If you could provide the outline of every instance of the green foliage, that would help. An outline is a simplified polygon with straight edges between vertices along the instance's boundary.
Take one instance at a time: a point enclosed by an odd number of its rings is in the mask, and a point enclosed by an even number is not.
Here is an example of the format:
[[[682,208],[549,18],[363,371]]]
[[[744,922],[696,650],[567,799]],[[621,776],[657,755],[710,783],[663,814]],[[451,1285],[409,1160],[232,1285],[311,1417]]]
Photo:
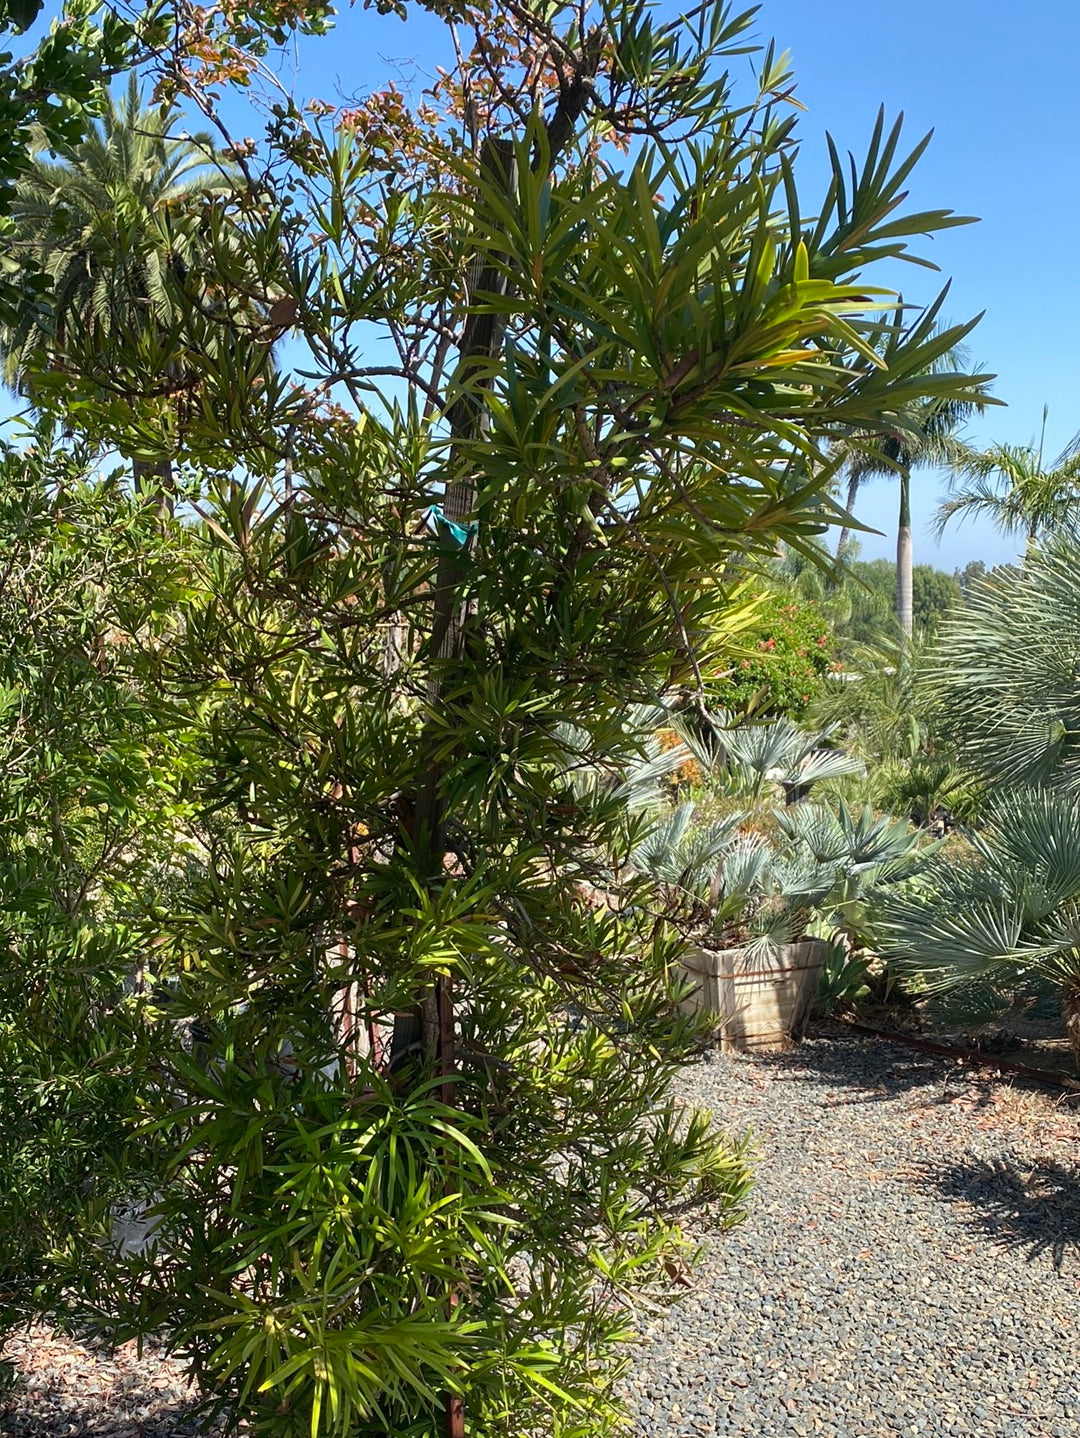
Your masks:
[[[896,565],[888,560],[861,561],[853,559],[848,561],[850,579],[847,575],[828,593],[832,604],[847,610],[837,624],[838,644],[842,646],[846,663],[855,645],[873,644],[892,639],[898,632],[895,617]]]
[[[968,517],[988,517],[1003,534],[1023,536],[1029,544],[1075,524],[1080,512],[1080,454],[1063,455],[1054,465],[1045,464],[1041,442],[1037,445],[994,444],[981,452],[965,447],[953,465],[960,482],[937,512],[936,524],[939,534],[954,517],[961,522]]]
[[[875,426],[853,428],[835,439],[833,449],[847,478],[847,511],[852,512],[859,488],[869,478],[880,475],[895,476],[898,483],[896,618],[901,633],[910,637],[914,628],[913,579],[910,491],[912,471],[930,465],[951,465],[966,448],[956,435],[968,417],[998,402],[988,392],[993,376],[985,375],[977,391],[961,398],[950,390],[948,375],[967,365],[966,353],[955,335],[929,357],[925,373],[926,391]],[[901,326],[896,324],[884,337],[879,350],[884,363],[890,366]]]
[[[849,656],[850,669],[832,683],[815,710],[815,717],[831,725],[840,743],[866,765],[863,781],[842,780],[825,785],[827,794],[860,802],[869,801],[875,808],[906,816],[916,825],[927,828],[946,821],[977,822],[986,786],[961,759],[950,735],[954,725],[946,707],[939,702],[928,676],[938,651],[932,643],[918,637],[912,641],[898,640],[880,647],[860,646]]]
[[[641,7],[606,12],[611,33],[579,34],[572,6],[489,15],[454,7],[481,35],[459,84],[506,51],[504,80],[459,128],[388,103],[333,127],[283,101],[273,110],[256,208],[238,192],[208,202],[201,229],[220,285],[266,301],[306,344],[305,373],[279,374],[219,331],[239,328],[168,271],[162,277],[190,366],[175,451],[191,479],[192,511],[124,552],[90,590],[118,636],[109,664],[145,754],[167,753],[165,794],[149,756],[126,802],[113,785],[98,800],[138,819],[93,897],[137,936],[147,973],[127,984],[132,952],[110,928],[109,960],[72,966],[57,943],[42,1005],[4,1008],[11,1039],[46,1076],[83,1062],[32,1022],[59,1007],[121,1092],[103,1105],[99,1168],[39,1249],[35,1302],[126,1336],[164,1329],[218,1408],[275,1438],[435,1437],[458,1398],[475,1438],[531,1432],[592,1438],[613,1429],[621,1344],[640,1298],[670,1299],[689,1249],[677,1223],[688,1203],[713,1202],[721,1226],[740,1214],[748,1181],[745,1152],[671,1100],[670,1081],[701,1035],[677,1010],[679,929],[651,911],[652,886],[628,861],[651,820],[629,801],[651,756],[626,714],[698,686],[697,639],[725,630],[729,599],[718,577],[755,571],[781,542],[810,555],[830,517],[828,441],[928,396],[966,402],[980,380],[934,366],[968,328],[937,331],[938,299],[915,316],[866,282],[874,264],[957,217],[901,210],[913,163],[880,117],[862,166],[840,161],[816,213],[799,202],[787,70],[770,52],[759,69],[760,93],[739,101],[724,73],[750,21],[715,5],[663,24]],[[124,454],[156,454],[155,415],[58,389],[50,404]],[[118,396],[142,393],[163,354],[160,329],[119,329],[108,357]],[[553,25],[567,63],[547,95],[512,57],[550,49]],[[111,1211],[118,1198],[150,1210],[146,1245],[117,1245]],[[825,881],[805,835],[789,892],[804,909]],[[870,815],[835,818],[854,845],[887,840]],[[784,886],[770,883],[760,907],[763,933]]]
[[[811,786],[821,781],[864,772],[862,762],[836,749],[831,742],[831,728],[814,732],[801,729],[788,719],[780,718],[765,724],[731,726],[726,721],[715,728],[715,739],[722,752],[728,792],[746,795],[757,803],[768,794],[782,795],[786,803],[804,797]]]
[[[777,566],[781,581],[794,586],[797,594],[810,600],[822,611],[831,634],[831,644],[845,670],[853,667],[861,646],[885,646],[895,642],[900,632],[895,619],[896,565],[887,559],[868,561],[858,560],[858,544],[846,540],[840,559],[842,563],[828,570],[814,566],[801,557],[787,556]],[[942,619],[962,600],[964,592],[958,580],[926,564],[913,566],[913,627],[916,635],[923,637],[935,633]]]
[[[861,951],[853,952],[838,935],[830,944],[822,970],[814,1002],[814,1011],[824,1016],[849,1011],[871,995],[870,980],[873,958]]]
[[[705,690],[714,705],[734,715],[749,717],[786,715],[796,719],[804,715],[821,692],[826,676],[835,662],[835,644],[828,618],[821,606],[812,601],[793,599],[780,593],[768,593],[757,609],[753,625],[739,637],[736,655],[744,650],[731,666],[710,677]]]
[[[805,799],[813,785],[862,772],[862,763],[825,746],[828,734],[806,734],[784,719],[766,725],[717,728],[710,745],[686,731],[686,741],[706,772],[709,788],[736,805],[719,817],[708,817],[687,801],[655,819],[631,852],[630,863],[653,880],[664,903],[687,914],[707,944],[756,944],[766,948],[814,934],[844,935],[848,949],[873,942],[873,910],[883,888],[908,879],[920,870],[928,850],[906,822],[876,815],[868,805],[854,811],[841,799],[833,806]],[[786,799],[782,807],[770,801],[779,791]]]
[[[874,776],[875,788],[882,806],[891,812],[908,814],[911,822],[921,827],[930,827],[947,817],[961,825],[978,821],[985,796],[985,787],[949,753],[922,751],[909,761],[886,761],[877,766]]]
[[[145,962],[144,911],[171,883],[169,868],[179,860],[176,827],[184,811],[180,796],[192,758],[184,735],[161,729],[146,695],[133,688],[122,655],[130,636],[117,626],[119,599],[138,587],[147,597],[138,622],[147,637],[159,632],[176,592],[168,580],[172,566],[149,516],[110,481],[88,486],[78,456],[66,453],[43,426],[25,451],[0,450],[0,545],[4,554],[4,581],[0,593],[0,754],[4,775],[0,807],[0,1266],[5,1324],[35,1311],[52,1247],[66,1244],[90,1195],[115,1192],[109,1168],[127,1150],[138,1112],[130,1073],[141,1054],[129,1000],[135,971]]]
[[[875,814],[868,804],[856,812],[841,801],[834,808],[821,804],[799,804],[778,812],[775,818],[785,846],[801,869],[828,883],[819,906],[825,924],[844,933],[852,944],[863,948],[873,942],[873,915],[883,891],[919,872],[929,851],[907,822]]]
[[[9,215],[21,180],[32,167],[36,151],[61,151],[83,144],[94,120],[106,111],[105,87],[112,77],[151,63],[159,67],[160,92],[166,101],[183,89],[198,96],[205,85],[230,81],[247,84],[255,61],[296,34],[321,34],[330,27],[330,7],[322,0],[299,9],[287,0],[271,0],[188,14],[155,0],[135,6],[68,0],[49,14],[49,30],[32,34],[45,17],[41,0],[5,0],[0,5],[0,45],[20,36],[19,55],[6,48],[0,53],[0,237],[4,241],[0,264],[0,327],[21,327],[29,307],[46,315],[54,297],[47,272],[24,253],[15,253],[16,227]]]
[[[1080,773],[1076,737],[1080,720],[1080,688],[1076,680],[1080,641],[1080,616],[1075,579],[1080,547],[1074,538],[1064,536],[1030,553],[1022,567],[996,569],[976,586],[965,608],[945,623],[927,668],[928,689],[939,705],[944,722],[964,762],[991,787],[1049,782],[1072,794],[1080,787]]]
[[[981,579],[987,575],[987,567],[984,561],[974,560],[968,562],[963,568],[955,570],[953,576],[961,588],[965,601],[969,598]]]
[[[835,808],[804,802],[785,809],[751,811],[709,831],[711,857],[715,853],[710,901],[704,919],[706,944],[758,946],[766,949],[814,935],[844,934],[852,944],[864,945],[872,941],[872,913],[884,888],[916,873],[924,861],[924,850],[906,823],[875,816],[868,806],[855,814],[841,801]],[[673,856],[665,855],[667,869],[678,867],[683,886],[698,880],[699,834],[691,831]],[[665,871],[653,855],[650,870],[658,878]]]
[[[1077,770],[1075,747],[1077,616],[1075,588],[1077,542],[1065,534],[1042,548],[1031,548],[1022,567],[996,569],[974,583],[966,606],[947,622],[926,666],[926,688],[939,707],[941,727],[992,802],[988,827],[972,836],[970,850],[940,862],[931,875],[931,889],[891,911],[892,947],[900,959],[935,991],[956,997],[971,1016],[989,1017],[1016,1000],[1032,1001],[1051,983],[1061,992],[1074,1048],[1080,1058],[1080,968],[1076,938],[1078,890],[1075,857]]]
[[[928,871],[919,892],[890,900],[885,909],[886,954],[934,992],[959,994],[970,1014],[985,1018],[1025,996],[1030,1000],[1048,982],[1060,992],[1074,1052],[1080,1065],[1080,807],[1075,796],[1038,789],[1023,789],[998,801],[986,830],[973,836],[966,851],[941,854]]]
[[[568,704],[553,687],[506,688],[506,669],[471,696],[484,729],[500,714],[499,750],[456,770],[454,866],[428,891],[416,881],[422,861],[400,827],[400,793],[416,793],[427,758],[415,717],[392,697],[409,669],[389,677],[353,648],[357,610],[380,597],[355,585],[371,562],[359,549],[324,556],[298,590],[290,582],[287,531],[265,522],[237,558],[221,508],[193,598],[180,608],[173,674],[184,689],[201,688],[199,743],[215,778],[199,774],[203,806],[239,804],[245,825],[206,835],[208,865],[155,955],[156,978],[175,993],[162,1017],[144,1009],[139,1096],[139,1191],[159,1195],[160,1247],[129,1264],[89,1263],[81,1246],[56,1275],[69,1301],[126,1334],[165,1324],[204,1384],[269,1432],[433,1432],[445,1392],[464,1393],[477,1432],[523,1422],[571,1431],[587,1412],[599,1432],[609,1409],[597,1361],[627,1329],[624,1294],[667,1290],[669,1267],[690,1257],[674,1219],[700,1181],[722,1224],[736,1218],[748,1178],[742,1157],[665,1096],[674,1061],[690,1052],[696,1036],[671,1010],[668,974],[678,943],[641,907],[619,914],[582,905],[579,886],[635,828],[620,788],[575,785],[578,753],[555,721],[570,713],[609,774],[633,763],[637,743],[581,676]],[[387,1074],[368,1040],[358,1048],[333,1022],[345,984],[358,985],[354,1022],[370,1036],[437,972],[452,977],[459,1018],[451,1097],[431,1068]],[[193,1022],[205,1037],[206,1060],[197,1063],[175,1036]],[[243,603],[249,623],[237,635],[215,625]],[[316,605],[324,640],[309,637]],[[100,1216],[83,1238],[102,1240]],[[547,864],[544,850],[576,856]],[[358,597],[335,614],[339,593]]]
[[[963,597],[960,585],[950,576],[927,565],[915,565],[913,569],[913,609],[915,630],[921,634],[931,635],[937,632],[942,621],[961,601]]]
[[[31,290],[10,322],[0,326],[4,380],[43,409],[61,408],[66,420],[92,439],[100,437],[111,409],[139,413],[143,434],[123,449],[135,458],[139,483],[145,471],[155,471],[154,488],[173,489],[169,460],[185,413],[192,372],[188,333],[180,316],[181,293],[190,288],[217,323],[218,345],[236,342],[238,326],[248,347],[269,359],[269,345],[262,341],[262,318],[250,292],[224,294],[213,273],[199,215],[211,196],[236,190],[238,177],[204,133],[181,141],[170,136],[177,112],[144,106],[134,74],[121,101],[105,93],[101,116],[76,143],[56,143],[53,154],[38,153],[18,182],[11,210],[13,233],[10,251],[25,271],[38,270],[48,281],[48,304]],[[113,361],[126,345],[144,356],[141,380]]]
[[[169,26],[167,11],[156,2],[137,9],[67,0],[45,34],[19,48],[24,52],[16,59],[11,49],[0,53],[0,236],[4,241],[0,270],[0,325],[14,324],[30,302],[37,307],[48,308],[50,284],[42,269],[10,251],[14,228],[9,216],[19,180],[30,167],[33,147],[76,144],[102,104],[102,85],[112,73],[121,72],[167,41]],[[44,7],[35,0],[11,0],[0,7],[0,37],[23,36],[40,18]]]

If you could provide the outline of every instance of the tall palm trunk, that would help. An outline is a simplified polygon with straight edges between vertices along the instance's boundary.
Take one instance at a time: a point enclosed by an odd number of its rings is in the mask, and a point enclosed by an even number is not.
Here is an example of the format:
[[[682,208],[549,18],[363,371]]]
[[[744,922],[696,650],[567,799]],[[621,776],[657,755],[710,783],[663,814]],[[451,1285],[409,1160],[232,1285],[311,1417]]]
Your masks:
[[[906,467],[900,471],[900,505],[897,540],[896,583],[896,610],[898,622],[905,636],[910,637],[913,629],[913,554],[910,507],[910,474]]]
[[[148,503],[153,503],[159,518],[171,516],[174,510],[175,485],[172,461],[168,457],[156,460],[135,459],[132,464],[135,494],[146,497]]]
[[[854,471],[849,475],[847,495],[845,507],[848,514],[852,514],[858,491],[861,477],[858,472]],[[840,531],[836,549],[836,556],[841,557],[845,543],[850,531],[846,523]]]

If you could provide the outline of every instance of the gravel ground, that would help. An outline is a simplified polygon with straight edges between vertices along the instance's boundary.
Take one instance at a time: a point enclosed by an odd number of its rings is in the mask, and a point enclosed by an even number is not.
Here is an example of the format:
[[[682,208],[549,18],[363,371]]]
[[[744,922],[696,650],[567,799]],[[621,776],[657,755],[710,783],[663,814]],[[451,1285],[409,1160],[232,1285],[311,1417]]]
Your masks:
[[[645,1329],[626,1392],[640,1434],[771,1438],[789,1435],[853,1438],[927,1435],[972,1438],[1080,1438],[1080,1114],[1055,1100],[896,1046],[837,1036],[812,1040],[787,1055],[712,1059],[685,1072],[683,1096],[737,1128],[751,1127],[759,1145],[758,1183],[745,1224],[713,1243],[684,1302]]]
[[[1080,1438],[1077,1319],[1080,1314],[1080,1112],[1050,1099],[898,1047],[841,1035],[811,1040],[790,1054],[749,1059],[718,1056],[686,1071],[680,1084],[686,1101],[711,1107],[719,1120],[756,1133],[761,1166],[748,1220],[733,1233],[714,1240],[684,1301],[645,1329],[626,1391],[639,1434],[657,1438],[779,1438],[811,1434],[829,1438]],[[191,1397],[178,1366],[131,1345],[108,1354],[38,1330],[7,1346],[24,1379],[0,1409],[2,1438],[189,1438]]]

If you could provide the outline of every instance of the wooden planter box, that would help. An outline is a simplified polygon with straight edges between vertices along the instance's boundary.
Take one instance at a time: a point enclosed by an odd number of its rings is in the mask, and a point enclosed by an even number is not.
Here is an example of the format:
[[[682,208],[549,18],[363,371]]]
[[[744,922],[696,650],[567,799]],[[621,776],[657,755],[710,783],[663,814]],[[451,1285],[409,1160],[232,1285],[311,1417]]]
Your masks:
[[[784,1049],[801,1040],[828,950],[826,940],[808,939],[755,954],[740,948],[715,950],[699,947],[688,949],[681,962],[684,973],[697,987],[685,1003],[695,1011],[706,1011],[715,1016],[723,1050],[760,1051]]]

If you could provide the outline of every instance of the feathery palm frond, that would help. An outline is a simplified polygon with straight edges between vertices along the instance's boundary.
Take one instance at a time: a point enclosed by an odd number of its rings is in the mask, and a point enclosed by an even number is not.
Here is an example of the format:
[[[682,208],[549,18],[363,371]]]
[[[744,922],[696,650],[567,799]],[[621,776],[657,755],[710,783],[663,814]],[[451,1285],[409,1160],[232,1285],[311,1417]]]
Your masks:
[[[952,519],[988,517],[1003,534],[1021,535],[1031,541],[1076,522],[1080,515],[1080,454],[1069,456],[1046,469],[1043,464],[1041,446],[996,444],[983,451],[966,451],[953,466],[957,474],[968,481],[939,506],[934,527],[939,536]]]
[[[39,153],[18,186],[11,213],[14,222],[13,257],[35,261],[54,283],[50,309],[32,303],[0,333],[4,380],[12,387],[26,386],[31,369],[47,369],[65,350],[65,339],[81,328],[93,344],[105,346],[113,334],[154,323],[167,328],[177,318],[165,279],[175,252],[193,244],[187,217],[199,197],[233,191],[237,181],[228,163],[218,159],[209,135],[173,139],[169,132],[175,111],[143,107],[134,76],[121,100],[106,92],[102,119],[80,142],[58,147],[55,159]]]

